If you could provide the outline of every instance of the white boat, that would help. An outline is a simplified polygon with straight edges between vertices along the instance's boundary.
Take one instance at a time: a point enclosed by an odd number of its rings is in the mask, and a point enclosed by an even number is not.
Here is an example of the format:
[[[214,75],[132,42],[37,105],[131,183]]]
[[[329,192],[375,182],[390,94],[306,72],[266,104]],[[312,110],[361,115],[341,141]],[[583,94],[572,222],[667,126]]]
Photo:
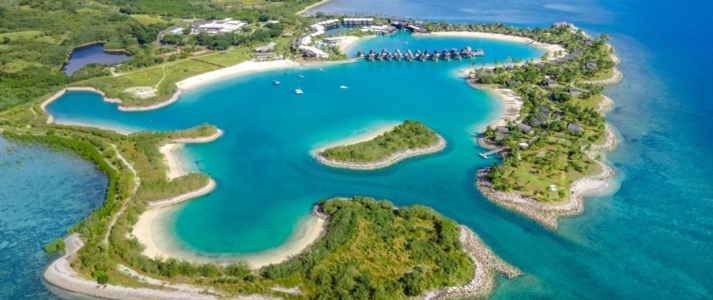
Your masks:
[[[273,83],[273,85],[280,85],[280,81],[276,80],[274,80]]]
[[[342,85],[341,84],[340,89],[348,89],[348,87],[344,85]]]
[[[299,94],[303,94],[303,91],[299,88],[298,87],[295,91],[295,93],[299,95]]]

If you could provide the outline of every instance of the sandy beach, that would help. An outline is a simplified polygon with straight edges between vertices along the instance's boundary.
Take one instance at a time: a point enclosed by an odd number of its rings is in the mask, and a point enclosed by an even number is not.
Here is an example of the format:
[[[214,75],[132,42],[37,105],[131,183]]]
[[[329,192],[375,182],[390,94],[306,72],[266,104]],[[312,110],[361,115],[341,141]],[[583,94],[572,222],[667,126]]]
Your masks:
[[[386,132],[391,131],[397,126],[401,124],[401,122],[395,122],[395,123],[383,125],[376,128],[370,129],[363,132],[356,132],[345,138],[340,140],[321,145],[314,149],[310,152],[312,156],[316,158],[320,152],[322,152],[327,149],[338,146],[345,146],[354,144],[359,143],[365,141],[371,140],[382,134]]]
[[[508,121],[515,121],[519,118],[520,112],[524,102],[521,97],[517,95],[514,91],[504,88],[491,88],[468,82],[470,85],[475,88],[484,90],[494,94],[501,100],[504,105],[503,115],[488,125],[492,127],[507,125]]]
[[[301,15],[307,11],[311,9],[320,6],[332,0],[322,0],[314,4],[308,6],[301,10],[296,13],[297,16]]]
[[[193,169],[188,167],[184,157],[181,156],[180,152],[183,148],[183,144],[170,143],[163,146],[159,148],[160,152],[164,155],[164,160],[169,169],[167,173],[167,178],[171,180],[178,177],[186,175]]]
[[[371,35],[369,36],[360,37],[352,36],[345,36],[343,40],[338,44],[339,50],[346,54],[351,48],[357,44],[357,42],[376,37],[375,35]]]
[[[508,35],[495,33],[477,32],[433,32],[435,33],[423,34],[418,35],[421,36],[450,37],[461,37],[474,38],[489,39],[512,42],[523,43],[546,50],[550,57],[557,57],[556,53],[560,51],[562,55],[566,55],[566,49],[559,45],[539,43],[529,38]]]
[[[170,180],[185,175],[195,170],[185,156],[183,156],[181,152],[185,143],[205,143],[213,141],[222,136],[223,131],[218,128],[217,132],[209,136],[198,138],[181,138],[172,140],[172,142],[159,147],[159,151],[164,155],[164,163],[168,166],[167,179]]]
[[[419,35],[422,36],[442,36],[476,38],[483,39],[487,39],[527,44],[537,48],[544,49],[550,57],[557,57],[557,52],[560,51],[562,55],[567,54],[567,50],[563,47],[559,45],[547,44],[536,42],[529,38],[509,35],[497,33],[481,32],[451,31],[445,31],[443,32],[436,32]]]
[[[297,255],[323,237],[326,233],[327,221],[311,215],[302,220],[286,243],[278,247],[258,253],[239,255],[231,255],[209,256],[193,253],[187,250],[177,249],[178,247],[161,227],[160,223],[166,215],[165,207],[156,207],[148,210],[140,216],[139,220],[134,226],[133,234],[145,246],[144,255],[153,258],[158,256],[165,257],[174,257],[191,261],[215,263],[222,264],[244,260],[256,269],[272,264],[277,264]]]
[[[276,60],[274,61],[258,62],[252,61],[248,61],[229,67],[205,73],[188,78],[176,83],[177,87],[181,90],[188,90],[217,80],[235,76],[238,75],[285,68],[293,68],[299,66],[299,64],[290,60]]]

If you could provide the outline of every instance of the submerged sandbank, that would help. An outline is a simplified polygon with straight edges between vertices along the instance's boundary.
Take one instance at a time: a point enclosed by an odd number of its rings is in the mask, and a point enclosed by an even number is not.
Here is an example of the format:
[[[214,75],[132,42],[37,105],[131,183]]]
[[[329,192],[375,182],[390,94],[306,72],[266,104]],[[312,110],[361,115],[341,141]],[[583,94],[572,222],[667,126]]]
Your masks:
[[[134,227],[133,235],[145,246],[144,255],[153,258],[158,256],[165,257],[173,257],[186,260],[205,263],[205,262],[222,264],[240,261],[245,261],[255,269],[272,264],[277,264],[287,260],[297,255],[323,237],[326,233],[327,221],[317,217],[310,215],[301,220],[287,241],[279,247],[256,253],[238,254],[204,254],[182,248],[175,239],[169,228],[170,217],[173,213],[172,208],[157,207],[143,213]]]

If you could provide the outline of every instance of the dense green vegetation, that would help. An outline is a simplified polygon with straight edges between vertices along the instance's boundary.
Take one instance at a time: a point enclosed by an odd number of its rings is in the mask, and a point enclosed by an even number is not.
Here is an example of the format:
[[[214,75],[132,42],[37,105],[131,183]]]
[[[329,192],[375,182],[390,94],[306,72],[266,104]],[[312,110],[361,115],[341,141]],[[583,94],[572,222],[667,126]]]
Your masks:
[[[340,146],[327,149],[320,154],[327,158],[338,161],[357,162],[374,162],[385,158],[394,153],[405,150],[427,147],[435,144],[439,138],[435,132],[420,122],[407,120],[402,124],[397,126],[392,130],[378,136],[371,140],[345,146]]]
[[[388,201],[376,201],[372,198],[356,197],[351,200],[338,200],[322,201],[323,211],[331,216],[327,235],[307,251],[295,258],[282,264],[265,267],[260,272],[269,279],[289,278],[297,275],[303,284],[303,289],[311,299],[401,299],[422,294],[425,290],[462,284],[472,279],[475,266],[463,250],[459,237],[460,229],[454,221],[446,218],[423,206],[402,207],[397,209]]]
[[[64,250],[66,246],[63,238],[58,238],[53,241],[45,245],[45,251],[50,254],[54,253],[58,251],[62,251]]]
[[[284,32],[295,33],[303,31],[310,21],[299,17],[294,14],[299,9],[318,1],[313,0],[264,1],[260,0],[212,0],[190,1],[186,0],[168,1],[138,0],[66,0],[60,1],[38,0],[11,0],[0,3],[0,111],[38,98],[69,84],[89,86],[102,86],[101,82],[94,83],[91,79],[106,80],[111,73],[108,65],[92,64],[69,76],[60,71],[73,49],[81,45],[102,42],[105,49],[122,50],[134,56],[118,68],[117,72],[132,71],[179,60],[191,59],[190,53],[197,55],[208,54],[207,50],[225,50],[233,47],[250,49],[254,46],[280,37]],[[212,36],[202,35],[186,35],[170,36],[166,45],[160,45],[157,41],[159,32],[177,25],[185,28],[190,26],[183,18],[202,20],[228,17],[250,23],[243,31]],[[116,78],[109,85],[126,88],[138,86],[136,81]],[[153,102],[167,98],[172,92],[165,91],[146,102]],[[181,79],[195,74],[188,71],[193,68],[180,67]],[[179,47],[186,47],[182,53],[175,54],[173,59],[163,54],[177,51]],[[248,58],[241,55],[227,65],[243,62]],[[288,49],[288,41],[284,40],[279,43],[281,51]],[[205,67],[212,67],[211,63],[202,63],[206,66],[195,68],[200,73],[205,72]],[[130,94],[114,93],[124,99],[132,99]],[[164,84],[175,90],[175,80]],[[266,24],[266,20],[280,20],[279,24]],[[159,83],[157,79],[148,86]]]
[[[158,146],[173,139],[208,136],[216,132],[217,128],[205,125],[183,131],[169,132],[142,132],[127,136],[104,130],[75,126],[48,125],[43,122],[34,122],[34,128],[16,127],[17,132],[5,129],[2,134],[7,138],[20,142],[41,144],[54,150],[69,151],[94,163],[109,179],[105,203],[82,221],[67,231],[79,233],[86,245],[79,250],[78,258],[72,265],[101,282],[131,282],[125,275],[116,270],[116,265],[125,253],[124,249],[139,246],[138,241],[127,238],[131,226],[138,220],[138,216],[145,210],[147,202],[172,197],[205,186],[209,178],[203,174],[190,174],[170,181],[166,180],[166,167],[162,162],[162,156],[158,150]],[[28,110],[19,107],[0,113],[0,124],[12,128],[18,120],[27,120]],[[133,163],[142,183],[134,195],[135,183],[133,174],[118,157],[119,153]],[[108,225],[111,218],[117,218],[116,223],[111,229]],[[123,205],[125,209],[124,214],[117,214]],[[104,239],[110,228],[108,243]]]
[[[532,61],[521,63],[508,60],[501,64],[495,63],[493,68],[479,68],[471,71],[470,82],[487,87],[510,88],[524,100],[518,121],[499,128],[488,127],[484,133],[485,140],[497,147],[506,147],[511,150],[503,153],[503,164],[493,166],[488,176],[496,190],[517,192],[541,201],[560,202],[569,199],[569,187],[575,179],[600,173],[602,168],[584,153],[594,144],[603,142],[605,135],[605,120],[600,109],[602,86],[583,82],[609,72],[616,66],[611,57],[613,50],[607,43],[608,39],[605,35],[592,39],[568,26],[555,26],[544,29],[522,29],[501,25],[453,25],[431,24],[433,30],[475,30],[529,37],[536,41],[562,45],[569,54],[558,59],[544,56],[545,62],[539,63]],[[523,124],[530,128],[531,130],[523,130]],[[549,190],[552,184],[557,190]]]

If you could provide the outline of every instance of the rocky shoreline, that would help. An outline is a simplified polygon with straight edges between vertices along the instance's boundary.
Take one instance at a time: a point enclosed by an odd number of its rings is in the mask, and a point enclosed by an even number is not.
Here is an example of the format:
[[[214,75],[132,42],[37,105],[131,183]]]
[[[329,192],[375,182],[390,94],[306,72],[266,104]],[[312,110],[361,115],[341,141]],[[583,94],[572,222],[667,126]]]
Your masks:
[[[482,169],[477,172],[476,181],[476,187],[490,200],[499,205],[517,212],[532,219],[553,230],[558,227],[558,221],[559,217],[578,214],[582,212],[583,208],[583,197],[594,192],[606,186],[606,182],[613,177],[614,173],[613,169],[607,165],[599,161],[596,156],[603,152],[609,151],[615,148],[617,144],[616,136],[611,128],[607,124],[606,129],[607,137],[604,144],[592,146],[589,150],[584,151],[585,154],[602,168],[602,172],[596,175],[583,177],[575,181],[570,188],[570,200],[567,204],[561,205],[549,205],[520,194],[504,192],[495,190],[487,176],[491,168]]]
[[[330,159],[324,156],[323,152],[318,153],[316,157],[319,162],[325,165],[336,168],[342,168],[356,170],[371,170],[383,168],[390,166],[400,161],[408,158],[430,154],[443,150],[447,144],[444,138],[438,135],[438,141],[434,144],[425,148],[409,149],[403,150],[390,155],[384,159],[374,162],[361,163],[355,162],[347,162]]]
[[[422,297],[418,297],[414,299],[447,299],[465,297],[484,297],[490,294],[494,288],[495,284],[495,275],[500,272],[509,278],[513,278],[523,274],[520,270],[504,261],[500,258],[470,229],[460,224],[460,240],[466,253],[474,262],[476,266],[473,279],[468,284],[459,286],[445,288],[425,293]]]
[[[610,78],[600,80],[588,81],[583,81],[581,82],[589,84],[606,85],[614,85],[620,82],[623,78],[623,73],[616,68],[613,69],[614,73]]]

